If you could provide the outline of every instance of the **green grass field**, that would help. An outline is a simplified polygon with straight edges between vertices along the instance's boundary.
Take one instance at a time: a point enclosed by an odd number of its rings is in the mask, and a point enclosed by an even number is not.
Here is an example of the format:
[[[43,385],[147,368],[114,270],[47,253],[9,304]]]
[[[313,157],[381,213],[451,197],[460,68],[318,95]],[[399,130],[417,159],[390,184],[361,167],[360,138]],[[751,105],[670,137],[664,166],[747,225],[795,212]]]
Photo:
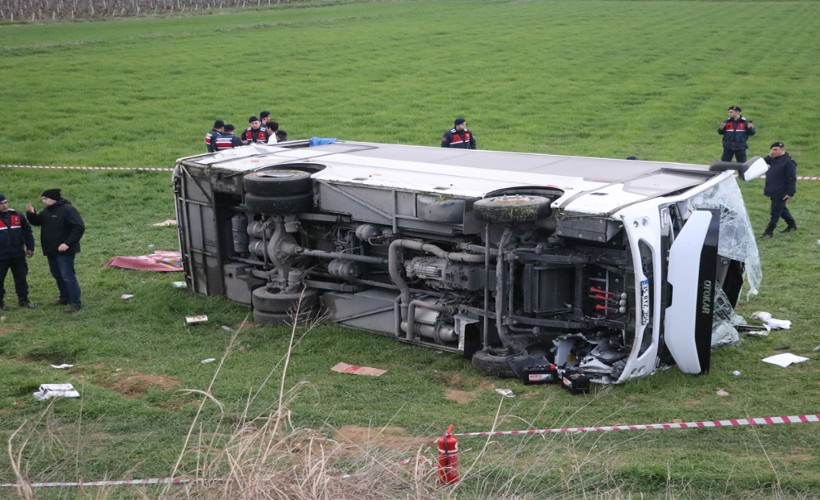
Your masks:
[[[466,116],[480,148],[709,164],[722,151],[716,127],[730,104],[739,104],[758,127],[749,153],[763,155],[773,140],[783,140],[799,164],[798,175],[820,176],[815,157],[820,145],[818,2],[458,1],[440,2],[303,2],[273,8],[177,17],[90,22],[0,25],[5,131],[0,137],[0,164],[172,167],[176,158],[204,151],[203,137],[216,117],[244,127],[248,116],[268,108],[291,138],[323,137],[436,146],[455,116]],[[231,340],[248,311],[229,301],[198,296],[170,286],[182,276],[102,268],[110,257],[177,248],[176,229],[151,225],[174,217],[170,174],[153,172],[35,170],[0,168],[0,189],[18,210],[47,188],[59,187],[82,213],[88,228],[77,264],[86,307],[72,317],[49,305],[57,293],[42,254],[30,260],[31,299],[40,306],[31,312],[16,309],[11,276],[6,281],[8,311],[0,325],[0,436],[12,451],[0,456],[0,483],[15,482],[14,462],[31,482],[166,477],[173,469],[203,397],[184,389],[207,390],[218,364],[200,364],[205,358],[221,358]],[[759,243],[765,278],[760,294],[739,307],[748,321],[757,309],[793,321],[793,328],[715,351],[708,376],[687,377],[674,368],[623,386],[597,388],[588,396],[572,396],[554,386],[531,386],[477,375],[465,359],[327,325],[296,333],[284,388],[299,387],[287,405],[294,429],[316,429],[334,438],[347,425],[381,436],[393,426],[401,439],[430,442],[453,422],[457,432],[667,422],[819,413],[818,343],[820,181],[800,181],[792,208],[801,230]],[[817,423],[733,429],[635,432],[461,440],[464,479],[458,490],[433,490],[437,496],[543,498],[584,496],[702,498],[820,497],[820,428]],[[279,383],[290,332],[284,328],[241,327],[210,392],[223,406],[205,403],[191,439],[218,447],[245,422],[278,409]],[[769,210],[759,180],[741,186],[757,233],[762,232]],[[83,398],[42,403],[30,396],[42,382],[72,382]],[[329,371],[339,361],[389,370],[379,378],[347,376]],[[811,361],[783,369],[759,361],[781,351],[807,356]],[[177,473],[190,476],[207,469],[188,444]],[[402,484],[356,497],[406,497],[427,489]],[[38,490],[45,497],[95,496],[94,490]],[[108,496],[156,496],[156,489],[108,489]],[[184,316],[207,313],[209,323],[187,328]],[[497,387],[511,387],[517,397],[499,400]],[[67,373],[53,370],[52,363],[75,364]]]

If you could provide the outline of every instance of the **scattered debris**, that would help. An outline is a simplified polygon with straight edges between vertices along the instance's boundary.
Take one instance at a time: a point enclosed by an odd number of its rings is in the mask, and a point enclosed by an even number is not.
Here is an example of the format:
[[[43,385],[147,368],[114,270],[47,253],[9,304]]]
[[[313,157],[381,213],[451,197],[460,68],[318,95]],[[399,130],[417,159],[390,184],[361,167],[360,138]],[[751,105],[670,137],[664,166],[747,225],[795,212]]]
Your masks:
[[[57,369],[66,369],[71,368],[75,365],[71,364],[65,364],[53,365],[52,363],[51,367]]]
[[[207,364],[215,362],[217,360],[214,358],[208,358],[201,361],[201,364]]]
[[[172,281],[172,286],[175,288],[187,288],[187,283],[184,281],[174,281],[173,283]]]
[[[763,311],[757,311],[752,313],[752,317],[761,321],[765,323],[772,329],[790,329],[791,325],[791,321],[778,319],[773,318],[771,314],[767,312]]]
[[[494,391],[505,397],[509,397],[510,398],[515,396],[512,390],[508,389],[505,389],[499,388]]]
[[[765,325],[736,325],[735,327],[738,332],[746,334],[750,336],[754,336],[763,337],[768,336],[772,328],[767,324]]]
[[[806,361],[810,358],[795,355],[791,353],[784,353],[780,354],[774,355],[761,360],[764,362],[777,365],[785,368],[792,364]]]
[[[734,370],[732,373],[733,376],[739,376],[741,375],[741,371],[737,370]]]
[[[720,388],[716,391],[716,395],[720,397],[724,397],[729,396],[729,393],[723,389],[721,388]]]
[[[135,295],[131,294],[122,294],[121,297],[122,300],[126,300],[131,298]]]
[[[77,398],[81,396],[78,391],[76,391],[72,384],[43,384],[39,386],[39,390],[32,395],[39,400],[46,400],[55,397]]]
[[[820,351],[820,345],[817,346],[812,350],[816,352]]]
[[[0,322],[4,322],[8,319],[7,318],[6,316],[0,316]]]
[[[187,325],[190,325],[202,323],[209,321],[207,315],[196,315],[192,316],[187,316],[185,319]]]
[[[375,368],[358,366],[341,362],[331,368],[331,370],[338,373],[342,373],[373,376],[379,376],[387,372],[384,370]]]
[[[177,226],[177,222],[176,219],[169,219],[164,221],[152,224],[155,227]]]
[[[561,377],[561,382],[562,386],[573,394],[585,394],[589,392],[590,386],[590,379],[586,374],[572,371],[566,371]]]
[[[223,325],[221,328],[226,331],[231,333],[235,331],[234,329],[226,325]]]

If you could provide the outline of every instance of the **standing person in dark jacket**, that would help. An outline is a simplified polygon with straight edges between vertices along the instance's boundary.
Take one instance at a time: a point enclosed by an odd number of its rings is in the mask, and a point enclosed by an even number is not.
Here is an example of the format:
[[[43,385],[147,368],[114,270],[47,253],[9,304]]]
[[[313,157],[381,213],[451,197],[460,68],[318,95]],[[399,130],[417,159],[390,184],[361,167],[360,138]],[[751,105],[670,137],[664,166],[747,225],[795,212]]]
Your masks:
[[[476,149],[476,141],[471,131],[467,129],[466,119],[462,118],[457,118],[454,122],[454,127],[445,133],[441,142],[441,147],[447,148]]]
[[[219,151],[229,149],[243,145],[242,140],[234,134],[235,126],[231,124],[226,124],[224,127],[224,133],[220,134],[216,139],[216,150]]]
[[[219,119],[214,122],[213,128],[207,133],[206,132],[205,141],[206,147],[208,152],[212,152],[216,151],[216,140],[221,133],[223,133],[225,124],[223,120]]]
[[[764,158],[769,167],[765,180],[764,195],[771,199],[771,218],[762,237],[767,238],[772,237],[778,221],[781,217],[786,221],[787,226],[782,232],[789,232],[797,230],[797,226],[795,220],[786,206],[787,201],[796,195],[796,174],[797,164],[785,150],[784,142],[778,141],[771,145],[770,154]]]
[[[80,240],[84,233],[85,229],[84,223],[78,211],[73,207],[69,201],[62,198],[60,189],[48,189],[42,193],[41,200],[45,208],[41,213],[37,213],[31,204],[27,205],[26,217],[31,224],[41,227],[41,245],[44,254],[48,260],[50,271],[56,282],[59,292],[58,304],[66,304],[65,312],[70,313],[77,312],[81,307],[81,292],[74,268],[75,254],[80,252]]]
[[[4,195],[0,193],[0,311],[6,311],[4,300],[5,292],[5,279],[10,268],[11,270],[20,307],[33,308],[34,306],[28,299],[28,287],[27,280],[28,266],[25,260],[33,255],[34,247],[34,240],[32,230],[27,220],[15,210],[9,208],[9,203]]]
[[[728,109],[728,118],[719,124],[717,133],[723,136],[723,152],[721,161],[731,162],[733,155],[739,163],[746,163],[746,152],[748,147],[747,142],[748,137],[755,135],[755,129],[752,121],[741,116],[741,108],[737,106],[730,106]]]
[[[262,126],[262,123],[259,118],[255,116],[251,116],[249,119],[250,126],[244,130],[242,137],[243,144],[257,143],[266,144],[269,138],[267,128]]]

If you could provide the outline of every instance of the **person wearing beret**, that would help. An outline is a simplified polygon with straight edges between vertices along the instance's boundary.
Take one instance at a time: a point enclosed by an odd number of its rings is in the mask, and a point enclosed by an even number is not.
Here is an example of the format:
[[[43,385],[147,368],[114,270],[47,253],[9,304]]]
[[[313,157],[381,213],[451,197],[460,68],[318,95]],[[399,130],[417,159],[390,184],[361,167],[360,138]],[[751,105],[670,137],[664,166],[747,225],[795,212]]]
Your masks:
[[[249,119],[249,126],[244,131],[242,135],[242,140],[244,144],[257,143],[266,144],[269,138],[268,132],[267,128],[263,126],[261,120],[255,116],[251,116]]]
[[[224,132],[219,135],[216,140],[216,151],[220,151],[233,148],[238,147],[243,145],[242,140],[234,134],[235,126],[232,124],[226,124],[224,127]]]
[[[457,118],[454,122],[454,127],[445,133],[441,142],[441,147],[447,148],[476,149],[476,142],[473,134],[467,127],[466,120],[463,118]]]
[[[785,233],[797,230],[796,222],[786,205],[787,201],[796,195],[796,176],[797,164],[785,150],[785,144],[781,141],[773,142],[770,148],[770,154],[763,159],[769,166],[765,180],[764,195],[771,200],[770,220],[762,236],[766,238],[771,238],[781,216],[788,226],[781,232]]]
[[[65,312],[72,313],[79,311],[82,306],[81,299],[81,291],[74,268],[75,255],[80,252],[80,241],[85,231],[84,223],[78,211],[68,200],[62,198],[60,189],[48,189],[42,193],[41,200],[45,208],[39,213],[34,209],[31,203],[27,204],[27,210],[26,217],[32,225],[41,227],[41,245],[43,253],[47,258],[49,265],[50,271],[56,282],[59,292],[58,303],[66,305]]]
[[[723,152],[721,160],[729,163],[734,155],[738,163],[745,163],[747,155],[746,151],[748,147],[747,142],[748,137],[755,135],[754,123],[741,115],[741,108],[738,106],[730,106],[728,109],[728,118],[719,124],[717,132],[723,136]]]
[[[33,255],[34,247],[34,240],[31,227],[26,219],[19,214],[16,210],[9,208],[9,203],[4,195],[0,193],[0,311],[6,311],[4,300],[5,294],[5,279],[9,270],[11,270],[20,307],[27,308],[35,307],[28,299],[29,288],[27,281],[28,266],[26,260]]]
[[[205,141],[207,152],[216,152],[216,141],[219,135],[224,132],[224,128],[225,124],[223,120],[219,119],[214,122],[213,128],[205,134]]]

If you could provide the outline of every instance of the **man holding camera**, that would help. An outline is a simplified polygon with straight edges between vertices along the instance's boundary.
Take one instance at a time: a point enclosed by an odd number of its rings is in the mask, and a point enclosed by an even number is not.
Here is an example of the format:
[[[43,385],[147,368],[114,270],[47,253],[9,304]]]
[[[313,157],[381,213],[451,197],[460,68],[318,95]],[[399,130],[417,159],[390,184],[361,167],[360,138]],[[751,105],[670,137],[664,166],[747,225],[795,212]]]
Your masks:
[[[717,132],[723,136],[723,152],[721,160],[729,163],[734,155],[738,163],[746,163],[747,138],[755,134],[753,122],[743,117],[739,106],[730,106],[728,109],[728,118],[719,124]]]

